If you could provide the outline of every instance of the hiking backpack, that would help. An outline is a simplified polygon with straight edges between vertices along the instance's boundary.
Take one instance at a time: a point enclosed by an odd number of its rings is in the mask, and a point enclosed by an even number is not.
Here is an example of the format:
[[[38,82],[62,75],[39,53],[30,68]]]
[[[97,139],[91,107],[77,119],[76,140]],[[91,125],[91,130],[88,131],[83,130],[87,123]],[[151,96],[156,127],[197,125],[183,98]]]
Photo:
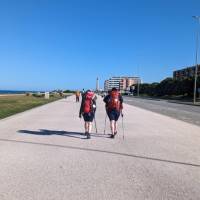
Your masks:
[[[110,98],[108,102],[108,107],[107,105],[108,110],[115,110],[120,111],[121,107],[121,105],[119,97],[120,95],[118,91],[112,91],[110,95]]]
[[[85,95],[84,99],[83,110],[84,113],[89,113],[93,111],[93,101],[94,93],[92,92],[87,92]]]

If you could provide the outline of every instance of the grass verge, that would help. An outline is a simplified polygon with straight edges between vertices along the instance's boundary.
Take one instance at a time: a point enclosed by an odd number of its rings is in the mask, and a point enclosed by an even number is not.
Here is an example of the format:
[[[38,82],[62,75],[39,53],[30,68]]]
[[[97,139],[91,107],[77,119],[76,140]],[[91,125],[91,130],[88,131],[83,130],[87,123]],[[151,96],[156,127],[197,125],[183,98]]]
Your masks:
[[[61,99],[61,97],[59,96],[50,97],[50,99],[44,99],[44,97],[37,97],[21,95],[16,95],[12,96],[0,96],[0,119],[2,119],[12,115],[18,113],[28,110],[35,107],[39,106]]]

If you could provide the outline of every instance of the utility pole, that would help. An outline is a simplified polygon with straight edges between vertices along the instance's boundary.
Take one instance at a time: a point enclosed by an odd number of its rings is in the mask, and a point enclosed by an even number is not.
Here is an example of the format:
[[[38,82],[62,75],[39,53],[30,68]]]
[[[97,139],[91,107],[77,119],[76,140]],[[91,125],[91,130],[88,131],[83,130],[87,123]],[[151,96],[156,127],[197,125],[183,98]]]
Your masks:
[[[138,81],[137,88],[137,96],[139,97],[140,84],[140,80],[138,76],[138,80],[137,83]]]
[[[196,65],[195,70],[194,85],[194,92],[193,103],[196,104],[196,99],[197,85],[197,79],[198,65],[198,56],[199,42],[199,26],[197,29],[196,44]],[[200,16],[193,16],[194,19],[198,20],[198,24],[200,25]]]
[[[139,71],[139,65],[138,68],[138,74],[137,87],[137,95],[139,98],[140,92],[140,84]]]

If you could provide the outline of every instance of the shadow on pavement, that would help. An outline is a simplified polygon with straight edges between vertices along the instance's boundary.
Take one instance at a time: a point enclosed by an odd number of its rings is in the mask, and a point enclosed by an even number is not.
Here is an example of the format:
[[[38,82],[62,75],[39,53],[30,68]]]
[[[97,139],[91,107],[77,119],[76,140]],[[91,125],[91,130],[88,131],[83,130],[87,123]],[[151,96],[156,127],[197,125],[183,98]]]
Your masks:
[[[82,139],[86,139],[84,133],[78,132],[73,132],[63,131],[51,130],[41,129],[37,131],[25,130],[20,130],[17,132],[22,133],[37,135],[49,136],[52,135],[57,135],[70,137]],[[100,134],[96,133],[98,134],[91,133],[91,136],[94,137],[102,137],[107,138],[110,137],[106,134]]]
[[[76,150],[92,152],[102,153],[109,154],[115,156],[122,156],[134,158],[140,159],[153,161],[166,163],[170,164],[181,165],[193,167],[200,167],[200,164],[189,163],[185,162],[174,161],[157,158],[150,157],[137,155],[125,153],[116,152],[103,150],[97,149],[88,148],[72,146],[63,145],[59,145],[46,143],[41,143],[26,141],[11,140],[7,139],[0,139],[1,142],[10,142],[14,143],[29,144],[33,145],[44,146],[56,148],[72,149]]]

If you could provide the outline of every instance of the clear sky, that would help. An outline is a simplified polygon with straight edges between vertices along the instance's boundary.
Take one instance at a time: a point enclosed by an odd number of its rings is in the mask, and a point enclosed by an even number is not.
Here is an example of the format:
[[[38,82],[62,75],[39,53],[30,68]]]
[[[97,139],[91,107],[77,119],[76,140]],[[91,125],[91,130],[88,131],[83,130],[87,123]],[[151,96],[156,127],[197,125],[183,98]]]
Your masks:
[[[195,63],[195,32],[197,29],[197,22],[191,17],[194,15],[200,15],[200,0],[0,0],[0,89],[27,90],[74,89],[90,88],[94,88],[97,75],[102,88],[104,80],[112,76],[129,75],[135,76],[140,75],[144,83],[158,81],[172,75],[173,70],[192,65]]]

